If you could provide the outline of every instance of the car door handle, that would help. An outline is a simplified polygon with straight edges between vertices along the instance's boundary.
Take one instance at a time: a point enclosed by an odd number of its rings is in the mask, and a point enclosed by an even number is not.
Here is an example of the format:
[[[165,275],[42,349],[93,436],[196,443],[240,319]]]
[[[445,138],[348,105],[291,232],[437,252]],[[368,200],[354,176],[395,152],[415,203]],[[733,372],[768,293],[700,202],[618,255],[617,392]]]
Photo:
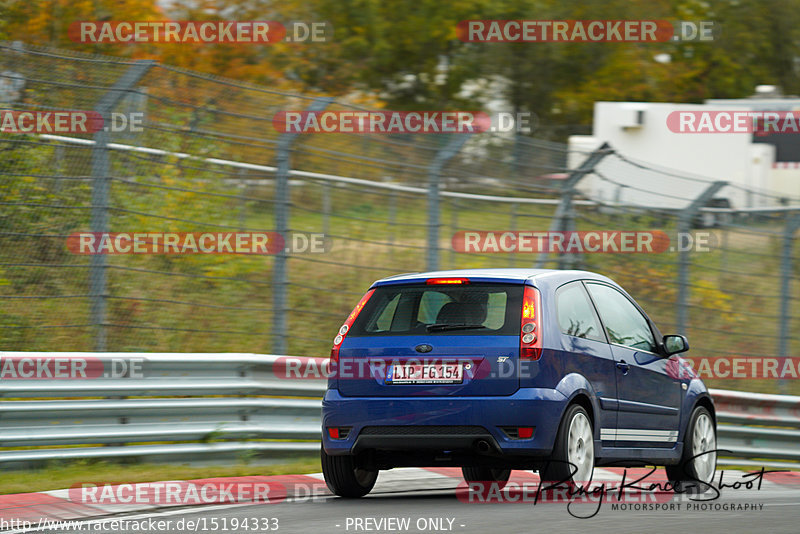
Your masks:
[[[617,363],[616,362],[616,367],[621,370],[623,375],[625,375],[628,373],[630,366],[624,360]]]

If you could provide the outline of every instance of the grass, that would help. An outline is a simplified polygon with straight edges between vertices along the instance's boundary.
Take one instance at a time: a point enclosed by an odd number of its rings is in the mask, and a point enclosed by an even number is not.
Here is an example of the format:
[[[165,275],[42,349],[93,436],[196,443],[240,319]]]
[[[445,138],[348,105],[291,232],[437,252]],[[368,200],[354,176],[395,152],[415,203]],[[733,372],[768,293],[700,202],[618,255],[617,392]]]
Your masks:
[[[50,465],[35,469],[8,471],[0,471],[0,494],[26,493],[68,488],[75,484],[85,482],[132,483],[219,477],[258,476],[316,473],[321,471],[319,456],[300,457],[286,464],[266,465],[199,466],[166,464],[120,464],[101,461],[86,461],[64,462],[57,465]]]

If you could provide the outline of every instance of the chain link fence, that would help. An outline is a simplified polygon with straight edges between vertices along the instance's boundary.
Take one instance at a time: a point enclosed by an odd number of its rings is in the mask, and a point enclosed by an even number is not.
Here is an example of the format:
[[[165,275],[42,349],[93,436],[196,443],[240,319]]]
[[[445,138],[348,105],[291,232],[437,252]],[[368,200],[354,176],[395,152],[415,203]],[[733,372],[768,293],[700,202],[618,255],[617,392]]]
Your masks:
[[[799,211],[790,207],[800,201],[656,168],[632,160],[606,146],[586,153],[528,136],[496,133],[448,135],[332,134],[280,134],[271,121],[278,111],[317,109],[340,111],[362,109],[348,101],[276,92],[267,88],[155,64],[0,43],[0,106],[16,110],[94,110],[109,121],[112,114],[142,114],[142,131],[101,131],[91,134],[0,134],[0,347],[4,350],[92,350],[182,352],[263,352],[325,356],[337,327],[373,280],[396,273],[439,268],[498,267],[580,267],[604,273],[621,283],[648,311],[663,331],[688,334],[694,354],[764,357],[791,356],[799,349],[798,316],[791,313],[798,296],[793,246]],[[71,233],[86,232],[279,232],[290,239],[293,232],[325,234],[326,252],[283,251],[273,255],[77,255],[64,246]],[[451,238],[459,232],[548,231],[663,231],[674,246],[654,254],[613,254],[460,252]],[[717,381],[728,389],[800,391],[787,381]],[[707,250],[680,246],[680,235],[699,236],[711,243]]]

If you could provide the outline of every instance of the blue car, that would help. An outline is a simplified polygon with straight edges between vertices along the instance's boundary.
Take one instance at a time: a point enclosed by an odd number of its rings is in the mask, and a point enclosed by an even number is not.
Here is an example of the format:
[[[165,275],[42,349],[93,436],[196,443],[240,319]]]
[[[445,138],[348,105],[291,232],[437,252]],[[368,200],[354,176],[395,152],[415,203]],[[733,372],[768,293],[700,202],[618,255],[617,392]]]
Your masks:
[[[379,470],[403,466],[460,466],[466,481],[506,483],[513,468],[537,470],[542,480],[587,485],[595,466],[665,465],[669,479],[677,485],[712,481],[716,466],[716,423],[714,403],[706,387],[677,354],[689,350],[685,336],[662,334],[641,308],[619,285],[603,275],[582,271],[519,269],[472,269],[398,275],[375,282],[337,332],[331,352],[332,371],[323,401],[322,469],[329,489],[341,497],[360,497],[372,490]]]

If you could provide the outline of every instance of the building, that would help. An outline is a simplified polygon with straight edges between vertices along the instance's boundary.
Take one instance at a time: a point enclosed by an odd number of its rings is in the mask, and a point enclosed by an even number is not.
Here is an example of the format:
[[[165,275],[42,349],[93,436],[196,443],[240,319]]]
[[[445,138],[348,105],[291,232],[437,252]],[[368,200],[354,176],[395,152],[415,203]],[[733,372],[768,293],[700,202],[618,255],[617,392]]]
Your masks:
[[[621,157],[613,156],[605,158],[598,166],[598,173],[588,176],[579,183],[579,188],[586,197],[606,202],[619,202],[647,207],[683,208],[708,186],[708,182],[722,180],[733,185],[718,192],[716,205],[728,204],[737,208],[771,207],[790,204],[800,204],[800,133],[784,129],[779,133],[753,132],[752,126],[745,131],[725,127],[725,118],[746,116],[751,122],[754,114],[767,111],[800,111],[800,98],[784,98],[771,95],[731,100],[709,100],[702,104],[627,102],[597,102],[594,107],[593,134],[589,136],[571,136],[569,140],[570,149],[569,168],[576,168],[586,158],[586,154],[607,141]],[[701,125],[700,116],[705,120],[719,118],[722,128],[711,128],[714,133],[691,133],[692,128]],[[689,118],[685,124],[679,124],[679,118]]]

